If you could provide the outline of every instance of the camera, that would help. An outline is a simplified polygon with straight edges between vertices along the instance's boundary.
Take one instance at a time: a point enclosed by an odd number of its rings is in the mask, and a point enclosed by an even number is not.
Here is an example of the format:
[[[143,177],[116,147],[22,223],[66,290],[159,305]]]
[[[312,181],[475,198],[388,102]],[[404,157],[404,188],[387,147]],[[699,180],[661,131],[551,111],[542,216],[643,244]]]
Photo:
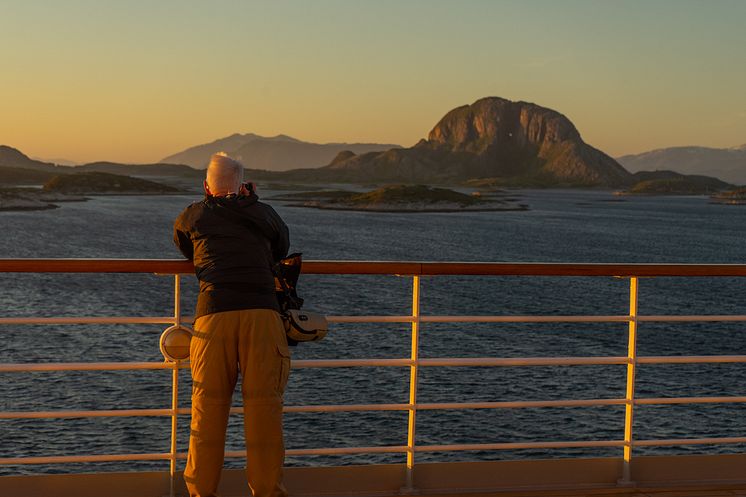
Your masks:
[[[247,190],[249,194],[254,194],[255,192],[255,186],[253,182],[246,182],[242,183],[242,187],[243,187]]]

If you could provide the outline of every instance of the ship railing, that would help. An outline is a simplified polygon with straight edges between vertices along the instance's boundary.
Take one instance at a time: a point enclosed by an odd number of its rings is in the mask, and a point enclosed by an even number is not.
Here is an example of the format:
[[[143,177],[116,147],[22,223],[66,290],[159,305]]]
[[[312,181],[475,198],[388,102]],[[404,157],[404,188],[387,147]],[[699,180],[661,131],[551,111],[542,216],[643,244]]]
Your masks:
[[[746,322],[746,315],[641,315],[638,311],[639,279],[649,277],[746,277],[746,264],[600,264],[318,261],[305,261],[303,271],[308,274],[347,275],[395,275],[412,278],[412,312],[408,315],[362,316],[329,316],[330,323],[409,323],[411,327],[411,346],[408,359],[349,359],[293,360],[291,368],[409,367],[409,398],[407,403],[377,404],[284,406],[287,413],[378,411],[408,411],[407,442],[396,446],[291,448],[286,451],[287,456],[406,453],[407,488],[412,488],[416,454],[426,452],[619,447],[623,461],[619,484],[631,484],[631,466],[634,447],[746,443],[746,437],[659,439],[636,439],[633,430],[635,407],[643,405],[660,405],[746,403],[746,396],[715,396],[636,398],[635,383],[637,365],[647,364],[746,363],[746,355],[666,356],[638,356],[637,351],[637,326],[643,322]],[[422,313],[420,298],[421,276],[503,276],[614,277],[629,279],[629,313],[622,315],[428,315]],[[522,401],[422,403],[418,401],[418,373],[422,367],[454,367],[577,366],[582,365],[626,365],[626,397],[614,398]],[[421,358],[419,354],[420,328],[423,323],[628,323],[627,356],[494,358]],[[584,407],[625,405],[624,438],[616,440],[560,441],[425,445],[416,444],[417,412],[426,410],[507,409],[551,407]],[[161,453],[79,455],[26,457],[0,457],[0,465],[44,464],[146,460],[169,460],[172,477],[177,473],[177,461],[186,458],[186,453],[177,451],[177,416],[190,414],[189,408],[179,408],[178,370],[189,366],[182,363],[164,362],[101,362],[63,363],[0,363],[0,373],[54,371],[172,370],[171,409],[0,411],[0,419],[23,419],[167,416],[171,418],[171,434],[169,451]],[[181,325],[192,321],[181,315],[181,276],[193,273],[191,262],[171,260],[32,259],[0,259],[0,273],[150,273],[174,276],[174,306],[171,315],[147,317],[0,317],[0,325],[45,324],[146,324]],[[225,457],[243,457],[245,452],[227,451]],[[233,407],[231,413],[241,413],[241,407]]]

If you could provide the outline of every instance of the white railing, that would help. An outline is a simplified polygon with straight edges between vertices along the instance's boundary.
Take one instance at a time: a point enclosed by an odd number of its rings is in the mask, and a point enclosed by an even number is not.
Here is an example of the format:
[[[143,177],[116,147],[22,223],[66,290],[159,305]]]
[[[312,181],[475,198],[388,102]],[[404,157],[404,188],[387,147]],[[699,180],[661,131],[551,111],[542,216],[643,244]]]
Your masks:
[[[654,405],[725,403],[745,403],[746,396],[635,398],[636,367],[641,364],[724,363],[746,363],[746,355],[690,356],[637,356],[637,329],[640,322],[746,322],[746,315],[669,315],[643,316],[638,313],[638,286],[640,276],[669,276],[692,277],[721,276],[746,277],[746,265],[558,264],[343,262],[312,261],[304,263],[304,272],[320,274],[387,274],[406,275],[412,278],[412,311],[410,315],[388,316],[329,316],[331,323],[411,323],[411,349],[409,359],[294,360],[291,368],[380,367],[404,367],[410,369],[409,403],[394,404],[319,405],[287,406],[283,410],[289,413],[310,412],[408,411],[407,445],[364,447],[339,447],[286,450],[288,456],[388,453],[405,453],[407,460],[407,489],[412,487],[417,452],[612,447],[623,447],[623,473],[619,476],[622,484],[630,482],[633,447],[746,443],[746,437],[639,440],[634,438],[633,423],[636,405]],[[422,315],[420,305],[420,279],[421,275],[513,275],[536,276],[612,276],[629,278],[629,313],[625,315],[530,316],[444,316]],[[625,398],[492,402],[418,403],[418,372],[422,367],[511,366],[568,366],[573,365],[627,365]],[[419,358],[419,330],[422,323],[629,323],[627,356],[498,358]],[[510,409],[548,407],[583,407],[625,405],[624,436],[622,440],[558,441],[433,445],[416,445],[417,411],[456,409]],[[171,476],[176,474],[179,459],[186,459],[186,454],[178,451],[176,434],[179,415],[189,414],[189,408],[178,408],[178,370],[188,366],[179,363],[135,362],[111,362],[107,363],[60,363],[0,364],[0,372],[7,373],[50,371],[172,370],[172,400],[170,409],[15,411],[0,412],[0,419],[18,419],[171,416],[171,434],[169,452],[159,453],[24,457],[1,457],[0,465],[42,464],[144,460],[169,460]],[[156,317],[74,317],[70,318],[0,317],[0,325],[19,324],[153,324],[178,325],[191,322],[181,316],[180,275],[192,272],[191,264],[182,261],[88,260],[0,260],[0,272],[114,272],[171,274],[175,278],[173,315]],[[226,457],[244,457],[244,452],[228,451]],[[241,407],[233,407],[230,413],[241,413]]]

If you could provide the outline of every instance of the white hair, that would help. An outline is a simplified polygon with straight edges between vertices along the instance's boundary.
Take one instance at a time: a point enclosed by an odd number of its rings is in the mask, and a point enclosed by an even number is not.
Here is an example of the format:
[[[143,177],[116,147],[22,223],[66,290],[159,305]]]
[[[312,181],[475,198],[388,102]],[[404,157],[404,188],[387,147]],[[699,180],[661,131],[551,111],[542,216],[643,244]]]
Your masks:
[[[233,193],[239,193],[243,179],[243,165],[239,162],[231,158],[224,152],[220,152],[213,155],[208,166],[206,176],[206,181],[212,195],[218,196],[222,196]]]

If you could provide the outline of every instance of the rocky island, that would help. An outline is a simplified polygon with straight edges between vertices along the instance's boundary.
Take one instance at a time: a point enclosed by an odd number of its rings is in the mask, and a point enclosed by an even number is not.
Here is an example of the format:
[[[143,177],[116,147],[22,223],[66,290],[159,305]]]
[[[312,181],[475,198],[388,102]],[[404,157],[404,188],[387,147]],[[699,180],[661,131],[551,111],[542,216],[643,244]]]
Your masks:
[[[86,197],[47,192],[33,188],[0,188],[0,211],[21,211],[44,210],[54,209],[59,207],[57,203],[63,202],[86,201]]]
[[[633,175],[637,182],[627,190],[616,192],[617,195],[711,195],[734,186],[713,177],[697,175],[686,175],[670,171],[642,171]]]
[[[294,193],[272,197],[271,200],[289,201],[291,206],[295,206],[322,209],[379,212],[452,212],[475,211],[515,211],[528,210],[528,205],[520,204],[514,199],[505,198],[497,192],[492,192],[488,195],[470,195],[443,188],[438,188],[421,185],[393,185],[362,193],[345,191],[318,191]]]
[[[96,195],[149,194],[159,194],[178,193],[182,191],[174,187],[138,178],[101,172],[86,172],[56,176],[50,180],[43,186],[44,192],[52,192],[70,194]]]
[[[42,188],[22,188],[18,187],[0,188],[0,211],[46,210],[59,207],[56,203],[65,202],[84,201],[88,199],[83,195],[124,195],[169,194],[178,193],[182,190],[166,185],[133,177],[97,172],[83,172],[85,173],[63,174],[55,176],[45,183]]]

